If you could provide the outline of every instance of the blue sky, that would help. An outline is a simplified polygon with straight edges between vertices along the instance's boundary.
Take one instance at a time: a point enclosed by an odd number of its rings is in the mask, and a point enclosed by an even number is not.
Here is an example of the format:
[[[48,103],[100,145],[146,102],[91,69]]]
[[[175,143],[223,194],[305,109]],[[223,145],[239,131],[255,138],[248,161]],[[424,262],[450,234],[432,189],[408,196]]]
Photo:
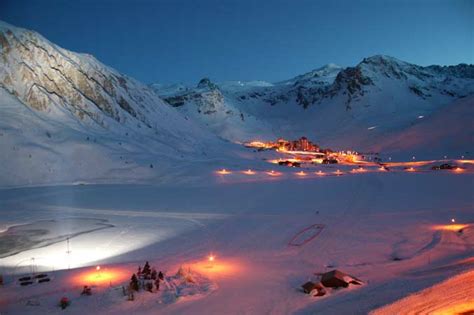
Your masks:
[[[106,64],[146,83],[157,82],[167,83],[180,82],[195,84],[201,78],[207,76],[216,81],[235,80],[255,80],[280,81],[332,62],[344,66],[356,65],[362,58],[376,54],[387,54],[406,61],[423,65],[442,64],[474,63],[474,1],[409,0],[403,1],[380,0],[376,1],[320,1],[300,0],[274,1],[193,0],[135,1],[113,0],[102,1],[38,0],[0,0],[0,19],[15,25],[35,30],[62,47],[75,51],[90,53]]]

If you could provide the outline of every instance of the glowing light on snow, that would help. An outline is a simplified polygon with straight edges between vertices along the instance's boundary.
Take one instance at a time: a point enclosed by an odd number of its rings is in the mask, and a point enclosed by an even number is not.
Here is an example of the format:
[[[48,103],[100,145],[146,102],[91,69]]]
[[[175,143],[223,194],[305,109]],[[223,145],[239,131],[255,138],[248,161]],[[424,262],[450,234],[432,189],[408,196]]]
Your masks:
[[[474,160],[466,160],[462,159],[464,160],[458,160],[458,162],[465,164],[474,164]]]
[[[197,272],[205,274],[210,277],[219,277],[224,276],[222,277],[234,276],[240,273],[242,273],[245,268],[244,265],[241,261],[233,259],[234,260],[222,259],[220,258],[217,262],[216,258],[211,264],[209,257],[205,260],[196,262],[189,265],[192,270],[196,270]]]
[[[418,161],[400,162],[391,162],[385,163],[385,166],[390,167],[400,167],[413,166],[417,166],[419,167],[434,163],[439,162],[436,160],[428,160],[424,161]]]
[[[419,115],[418,118],[419,119],[421,119],[425,117],[423,115]]]
[[[296,175],[299,176],[303,176],[301,177],[307,176],[307,173],[303,171],[299,171],[301,172],[297,172]]]
[[[464,170],[462,168],[458,167],[457,167],[453,170],[456,172],[461,172]]]
[[[456,231],[456,232],[469,226],[469,224],[462,224],[456,223],[456,222],[455,218],[453,218],[450,220],[451,224],[441,225],[436,225],[434,228],[437,230],[441,230]]]
[[[129,279],[130,273],[128,270],[119,268],[106,268],[101,270],[99,265],[93,270],[87,270],[77,273],[72,277],[71,282],[75,285],[99,285],[103,284],[108,285],[114,285],[123,282]],[[102,270],[99,272],[97,271]]]
[[[281,174],[280,172],[276,172],[273,170],[270,171],[265,173],[271,176],[280,176]]]
[[[312,163],[322,164],[323,160],[322,158],[314,158],[312,159],[311,160]]]
[[[415,170],[415,168],[411,167],[409,168],[407,168],[406,171],[409,172],[414,172]]]
[[[223,169],[222,169],[216,172],[219,173],[217,174],[224,175],[231,174],[231,172],[225,169],[225,168]]]
[[[449,221],[452,223],[443,225],[437,225],[433,226],[433,229],[438,230],[454,231],[456,232],[469,226],[469,224],[460,224],[455,222],[457,221],[453,218]]]
[[[244,144],[246,147],[262,149],[271,149],[276,148],[276,144],[274,143],[268,143],[261,141],[255,140],[257,141],[253,141],[245,143]]]
[[[24,251],[12,256],[1,259],[3,266],[11,268],[13,274],[19,274],[31,272],[32,267],[36,272],[48,272],[54,270],[61,270],[68,269],[73,270],[78,268],[87,267],[97,273],[98,262],[106,261],[112,257],[123,255],[140,248],[146,247],[150,244],[162,241],[170,237],[172,233],[167,231],[154,233],[151,235],[137,233],[135,239],[125,241],[121,238],[113,230],[103,230],[101,233],[85,234],[80,237],[72,238],[69,247],[65,241],[58,242],[45,247],[36,248]],[[103,272],[104,266],[100,265],[101,272]],[[34,262],[30,259],[34,257]]]
[[[344,173],[342,172],[339,170],[338,170],[334,173],[337,175],[341,175]]]
[[[320,170],[315,173],[320,176],[322,176],[326,174]]]
[[[474,309],[474,300],[471,300],[473,301],[453,305],[447,306],[447,307],[435,310],[432,314],[437,315],[451,315],[468,314],[472,314],[472,313]]]
[[[252,175],[256,174],[256,172],[251,170],[252,169],[249,169],[243,172],[243,173],[247,175]]]
[[[382,166],[377,169],[380,171],[386,171],[386,169]]]

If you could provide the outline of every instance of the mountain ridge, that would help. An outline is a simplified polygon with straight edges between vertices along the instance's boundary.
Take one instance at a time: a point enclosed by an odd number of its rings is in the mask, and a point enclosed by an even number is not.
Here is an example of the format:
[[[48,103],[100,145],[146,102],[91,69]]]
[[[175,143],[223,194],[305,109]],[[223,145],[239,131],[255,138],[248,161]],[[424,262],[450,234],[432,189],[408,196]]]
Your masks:
[[[0,185],[18,185],[57,180],[67,182],[73,178],[95,182],[112,178],[132,181],[173,179],[172,173],[181,173],[179,166],[184,163],[200,163],[211,169],[216,161],[232,160],[236,165],[249,157],[243,148],[233,144],[255,139],[274,140],[279,137],[296,138],[305,135],[322,146],[338,149],[372,150],[382,147],[388,136],[395,145],[405,136],[439,127],[443,115],[465,119],[455,123],[459,125],[449,136],[461,135],[453,150],[465,152],[472,132],[469,116],[474,85],[474,66],[465,64],[454,66],[418,66],[391,57],[379,55],[366,58],[352,68],[329,64],[285,81],[273,83],[262,81],[232,81],[216,83],[205,77],[193,87],[182,85],[146,85],[103,64],[91,55],[71,52],[52,43],[39,34],[0,22],[0,98],[2,102],[0,121],[0,138],[2,145],[0,164],[17,173],[2,173]],[[455,105],[463,115],[457,115],[443,108]],[[424,128],[414,128],[422,119]],[[388,150],[397,151],[393,145]]]
[[[210,125],[213,132],[231,141],[248,140],[240,138],[242,134],[233,134],[228,130],[223,134],[222,129],[231,129],[237,125],[255,131],[258,127],[245,122],[248,121],[268,123],[269,128],[261,124],[262,138],[272,138],[276,136],[296,136],[303,133],[314,134],[311,126],[323,126],[322,132],[333,133],[334,126],[330,126],[323,120],[330,120],[334,117],[336,121],[355,124],[365,119],[369,127],[377,124],[376,116],[384,116],[385,121],[390,120],[390,115],[403,126],[408,126],[413,119],[420,115],[424,116],[460,98],[466,97],[474,93],[473,65],[462,64],[455,66],[419,66],[386,55],[376,55],[364,59],[355,66],[343,68],[333,64],[327,65],[287,80],[275,83],[250,83],[239,81],[212,83],[214,87],[212,92],[202,88],[181,86],[179,91],[168,90],[164,94],[158,87],[154,89],[168,103],[195,120],[206,126]],[[297,122],[305,127],[291,131],[290,121]],[[201,111],[202,102],[213,111]],[[208,98],[209,93],[217,94],[215,98]],[[319,138],[321,131],[314,136]]]

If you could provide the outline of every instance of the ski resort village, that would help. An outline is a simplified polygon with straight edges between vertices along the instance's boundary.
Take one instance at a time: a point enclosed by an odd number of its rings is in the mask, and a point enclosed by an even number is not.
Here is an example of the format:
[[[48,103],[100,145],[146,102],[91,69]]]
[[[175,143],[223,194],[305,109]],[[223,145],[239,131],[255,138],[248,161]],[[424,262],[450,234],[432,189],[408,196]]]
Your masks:
[[[0,117],[0,315],[65,314],[373,314],[474,314],[474,123],[474,3],[467,1],[264,1],[64,1],[8,0],[0,2]]]

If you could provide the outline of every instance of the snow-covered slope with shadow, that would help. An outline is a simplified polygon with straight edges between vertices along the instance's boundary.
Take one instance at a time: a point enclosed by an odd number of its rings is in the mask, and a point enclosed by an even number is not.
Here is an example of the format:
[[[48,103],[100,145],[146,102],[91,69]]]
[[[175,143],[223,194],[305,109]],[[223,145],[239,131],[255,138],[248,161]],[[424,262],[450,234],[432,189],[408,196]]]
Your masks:
[[[229,145],[192,121],[185,118],[174,109],[167,105],[147,86],[102,64],[90,55],[70,52],[55,45],[37,33],[0,22],[0,140],[1,145],[0,162],[4,169],[0,174],[0,186],[61,183],[77,181],[131,181],[160,178],[164,180],[166,174],[173,170],[179,174],[178,163],[205,161],[221,156],[221,148]]]

